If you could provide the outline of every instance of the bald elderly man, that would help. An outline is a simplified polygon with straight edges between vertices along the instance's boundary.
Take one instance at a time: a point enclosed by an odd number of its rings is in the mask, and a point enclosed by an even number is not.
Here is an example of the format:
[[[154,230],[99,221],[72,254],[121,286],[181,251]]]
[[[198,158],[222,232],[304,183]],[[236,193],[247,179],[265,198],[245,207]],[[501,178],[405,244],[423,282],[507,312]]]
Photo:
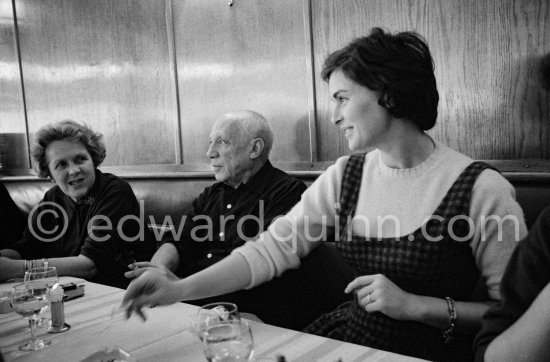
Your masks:
[[[194,200],[192,213],[186,216],[180,239],[163,244],[149,262],[135,263],[140,268],[126,273],[127,277],[134,278],[150,268],[163,268],[181,278],[196,273],[219,261],[230,254],[232,250],[250,240],[254,240],[277,216],[286,214],[299,200],[306,187],[304,183],[278,169],[273,167],[268,158],[273,142],[273,134],[265,118],[254,111],[239,111],[226,114],[216,121],[210,134],[207,155],[218,182],[207,188]],[[197,305],[219,300],[236,302],[242,311],[256,314],[268,322],[275,322],[269,314],[271,308],[279,308],[278,313],[285,313],[279,307],[265,306],[265,310],[257,310],[258,305],[267,303],[275,298],[274,294],[293,293],[287,287],[292,284],[291,288],[299,288],[300,281],[278,281],[261,286],[255,290],[234,293],[225,296],[192,302]],[[197,221],[191,220],[198,216]]]

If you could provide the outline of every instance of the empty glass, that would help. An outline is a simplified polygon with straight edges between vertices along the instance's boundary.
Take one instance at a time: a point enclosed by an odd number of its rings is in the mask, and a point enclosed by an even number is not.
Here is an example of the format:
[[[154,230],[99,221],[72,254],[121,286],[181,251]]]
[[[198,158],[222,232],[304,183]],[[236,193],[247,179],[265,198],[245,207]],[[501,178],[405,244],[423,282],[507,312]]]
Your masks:
[[[45,281],[38,280],[36,281],[30,281],[26,283],[18,284],[13,287],[12,298],[12,306],[17,313],[22,316],[28,318],[31,335],[31,340],[19,346],[19,349],[23,351],[32,351],[41,349],[47,346],[51,343],[49,340],[39,339],[35,337],[35,329],[38,317],[47,309],[49,304],[48,297],[48,287]]]
[[[202,339],[204,346],[204,353],[207,360],[213,362],[241,362],[250,360],[253,353],[253,336],[249,324],[243,320],[228,320],[205,328]]]

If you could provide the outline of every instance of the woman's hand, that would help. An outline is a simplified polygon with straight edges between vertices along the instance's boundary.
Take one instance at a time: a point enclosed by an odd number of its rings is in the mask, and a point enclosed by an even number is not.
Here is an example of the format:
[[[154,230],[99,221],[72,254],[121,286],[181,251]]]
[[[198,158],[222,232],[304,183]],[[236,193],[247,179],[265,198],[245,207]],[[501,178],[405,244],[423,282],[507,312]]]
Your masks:
[[[134,312],[144,319],[146,318],[141,309],[145,306],[174,304],[179,301],[178,292],[179,285],[177,283],[177,278],[173,279],[166,275],[162,270],[154,268],[150,268],[137,278],[132,281],[128,287],[122,301],[121,306],[126,309],[126,317],[129,318]]]
[[[367,312],[380,312],[392,318],[399,320],[409,320],[413,319],[413,311],[415,295],[404,291],[397,286],[390,280],[382,274],[368,275],[357,277],[346,287],[345,292],[348,293],[354,292],[357,296],[359,305],[364,308]]]

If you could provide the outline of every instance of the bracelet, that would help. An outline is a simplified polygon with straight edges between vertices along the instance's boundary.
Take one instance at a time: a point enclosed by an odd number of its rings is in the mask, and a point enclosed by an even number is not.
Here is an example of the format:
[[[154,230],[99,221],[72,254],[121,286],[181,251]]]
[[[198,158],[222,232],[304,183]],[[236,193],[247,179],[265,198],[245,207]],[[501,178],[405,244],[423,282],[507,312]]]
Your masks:
[[[27,271],[34,268],[35,262],[35,260],[25,260],[25,271]]]
[[[38,266],[38,259],[32,259],[30,260],[25,260],[25,271],[26,271],[37,268]],[[47,259],[42,259],[43,265],[45,267],[47,267],[48,263]]]
[[[443,330],[443,335],[444,343],[450,343],[453,339],[453,335],[455,324],[457,318],[457,314],[453,299],[449,297],[445,297],[447,304],[449,316],[449,324],[447,328],[448,329]]]

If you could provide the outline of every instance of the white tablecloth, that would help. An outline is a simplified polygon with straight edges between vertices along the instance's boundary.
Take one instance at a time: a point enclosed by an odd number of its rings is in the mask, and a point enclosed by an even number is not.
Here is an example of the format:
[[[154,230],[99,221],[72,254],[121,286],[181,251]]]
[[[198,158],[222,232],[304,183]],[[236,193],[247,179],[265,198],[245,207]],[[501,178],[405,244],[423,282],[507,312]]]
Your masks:
[[[49,334],[42,330],[42,336],[51,340],[51,345],[43,350],[32,352],[19,352],[17,346],[30,337],[27,320],[13,312],[0,315],[0,349],[6,362],[11,361],[78,361],[103,348],[117,346],[128,352],[139,361],[205,361],[200,341],[190,330],[190,319],[196,312],[196,306],[180,303],[169,306],[152,308],[145,311],[148,317],[146,323],[136,316],[126,320],[123,312],[119,310],[112,316],[113,309],[119,307],[124,291],[119,289],[93,283],[87,282],[84,296],[65,303],[65,320],[72,327],[69,331],[58,334]],[[255,343],[254,356],[261,357],[284,355],[287,361],[355,361],[413,361],[417,359],[378,350],[251,321],[251,326]],[[60,282],[65,283],[75,279],[64,277]],[[5,284],[0,284],[0,291],[10,287]]]

